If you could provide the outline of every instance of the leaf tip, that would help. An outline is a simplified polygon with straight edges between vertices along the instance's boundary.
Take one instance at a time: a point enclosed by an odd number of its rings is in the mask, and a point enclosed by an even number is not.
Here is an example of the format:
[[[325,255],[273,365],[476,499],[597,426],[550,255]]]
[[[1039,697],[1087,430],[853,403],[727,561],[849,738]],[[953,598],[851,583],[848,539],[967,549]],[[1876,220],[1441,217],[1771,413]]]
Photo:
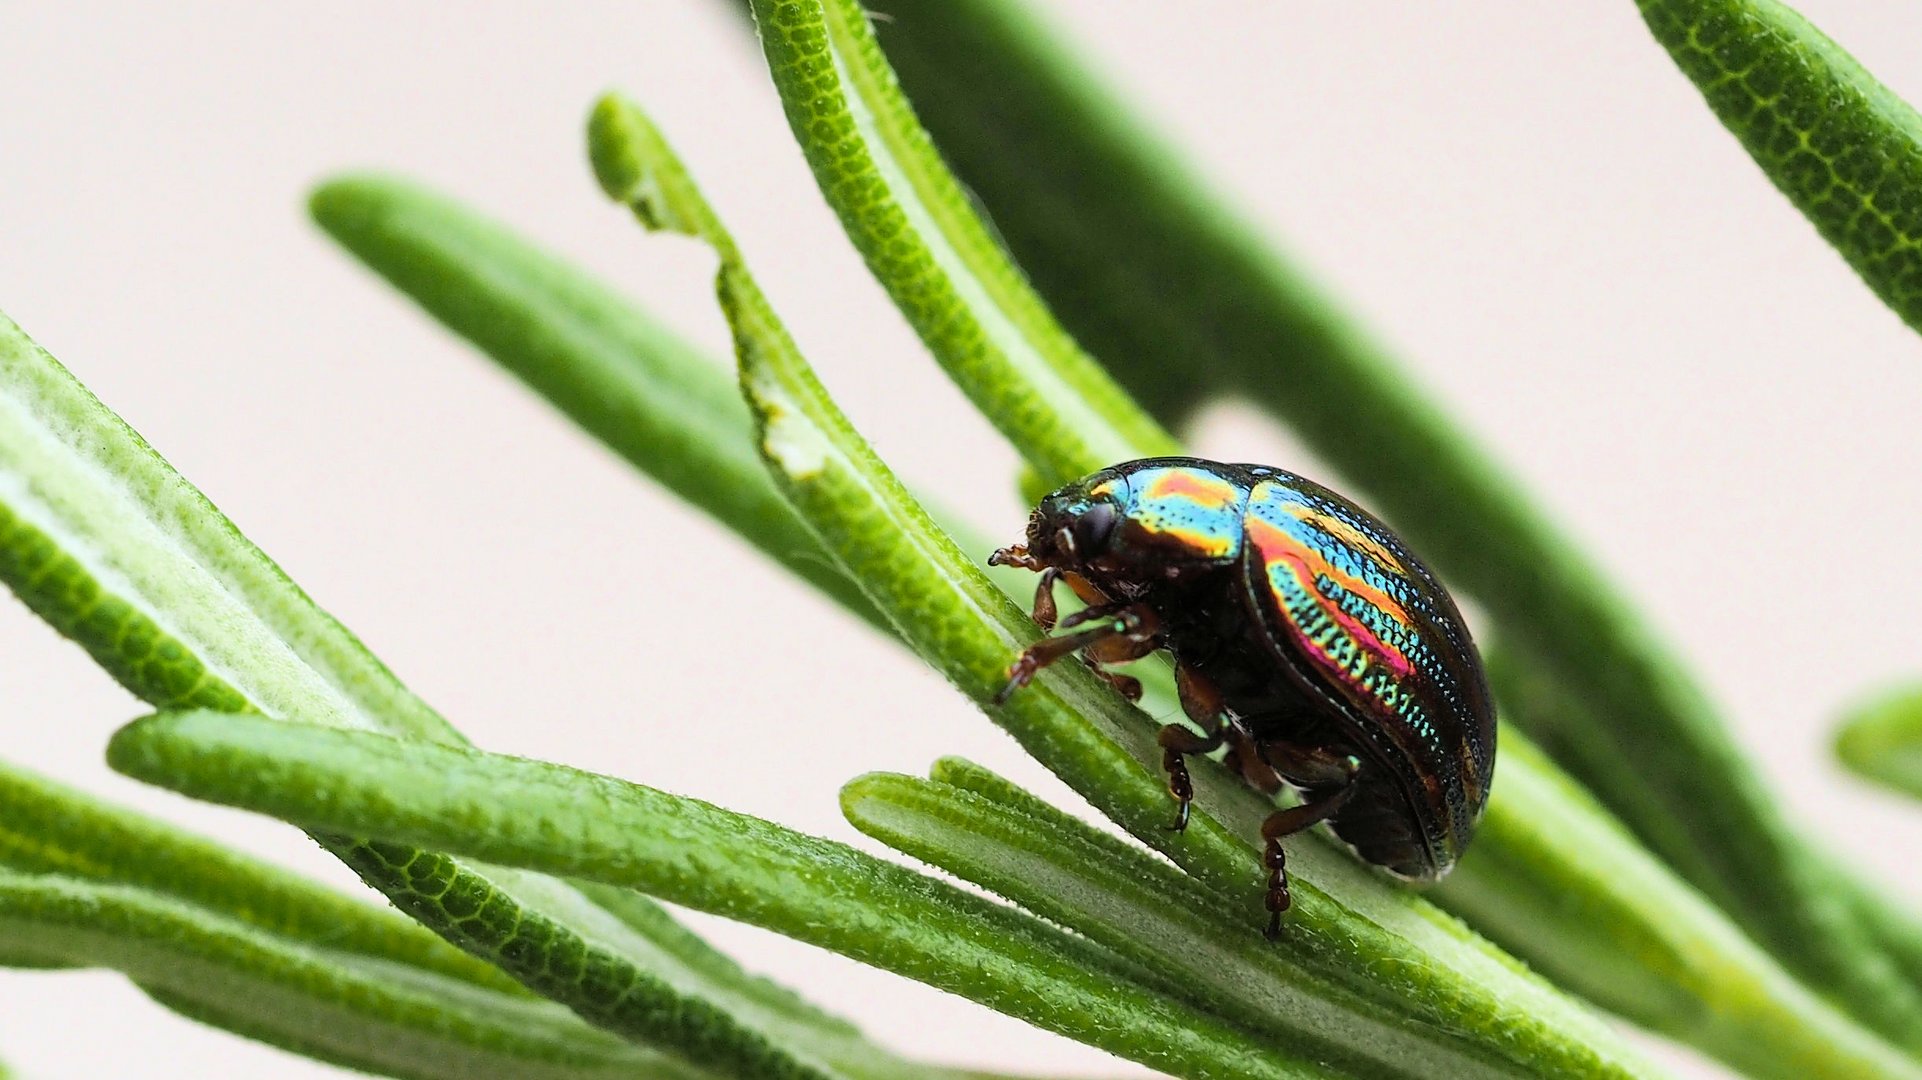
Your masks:
[[[982,771],[982,767],[968,759],[957,755],[944,755],[933,762],[929,769],[928,778],[936,782],[958,786],[958,780]]]
[[[116,730],[108,740],[104,758],[110,767],[121,774],[143,782],[159,784],[166,771],[160,747],[173,718],[169,713],[156,713],[136,719]]]
[[[1833,736],[1833,749],[1838,758],[1858,772],[1873,773],[1888,755],[1902,752],[1922,741],[1922,685],[1909,683],[1889,688],[1863,700],[1845,710]]]
[[[608,91],[598,98],[590,111],[587,129],[589,159],[597,181],[609,198],[622,203],[631,203],[631,194],[638,185],[643,170],[631,153],[631,129],[636,122],[645,123],[636,107],[615,91]]]
[[[337,239],[366,233],[382,215],[382,208],[398,185],[397,181],[377,173],[341,173],[325,179],[311,190],[307,199],[307,210],[310,217],[321,229]]]
[[[889,793],[898,789],[903,782],[914,783],[913,778],[883,771],[874,771],[857,776],[844,784],[839,793],[839,802],[844,818],[863,832],[874,836],[872,830],[879,819],[875,811],[889,802]]]
[[[598,182],[608,197],[629,207],[649,230],[670,231],[701,238],[721,249],[724,237],[680,160],[656,125],[639,106],[616,92],[604,93],[590,111],[587,128],[588,156]]]

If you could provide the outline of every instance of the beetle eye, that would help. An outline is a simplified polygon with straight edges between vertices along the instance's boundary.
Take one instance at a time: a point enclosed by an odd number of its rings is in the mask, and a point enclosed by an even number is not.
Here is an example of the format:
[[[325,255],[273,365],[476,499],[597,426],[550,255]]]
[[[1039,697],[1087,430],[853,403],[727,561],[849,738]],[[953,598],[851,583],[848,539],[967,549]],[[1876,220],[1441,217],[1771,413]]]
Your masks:
[[[1074,519],[1072,526],[1076,549],[1084,558],[1103,552],[1120,516],[1112,503],[1098,502],[1090,506]]]

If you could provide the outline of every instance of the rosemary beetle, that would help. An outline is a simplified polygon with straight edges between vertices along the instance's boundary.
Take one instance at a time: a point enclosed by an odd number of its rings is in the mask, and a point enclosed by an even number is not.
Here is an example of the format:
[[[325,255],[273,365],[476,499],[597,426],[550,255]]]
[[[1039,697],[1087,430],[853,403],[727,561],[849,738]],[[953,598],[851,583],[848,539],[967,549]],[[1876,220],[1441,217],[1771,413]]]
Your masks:
[[[989,561],[1039,572],[1033,617],[1046,631],[1062,630],[1020,654],[997,701],[1004,701],[1046,665],[1076,653],[1130,697],[1139,697],[1139,682],[1103,668],[1165,650],[1172,656],[1182,709],[1200,730],[1172,722],[1158,732],[1178,830],[1186,827],[1193,793],[1186,757],[1214,755],[1264,794],[1294,787],[1302,801],[1270,815],[1263,825],[1270,937],[1290,903],[1282,839],[1323,821],[1364,860],[1409,881],[1434,881],[1449,872],[1475,831],[1492,780],[1496,738],[1494,711],[1476,647],[1454,602],[1431,571],[1381,522],[1340,495],[1292,473],[1265,466],[1175,457],[1133,460],[1100,471],[1046,496],[1031,514],[1025,543],[997,550]],[[1053,589],[1066,582],[1089,606],[1058,620]]]

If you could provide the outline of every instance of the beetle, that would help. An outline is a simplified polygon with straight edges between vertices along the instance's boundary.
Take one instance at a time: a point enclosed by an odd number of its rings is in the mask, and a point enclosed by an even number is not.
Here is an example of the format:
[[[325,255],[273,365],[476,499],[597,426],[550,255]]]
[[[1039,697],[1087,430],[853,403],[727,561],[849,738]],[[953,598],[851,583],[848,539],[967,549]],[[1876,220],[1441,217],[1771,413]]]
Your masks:
[[[1020,653],[996,702],[1002,703],[1048,664],[1075,653],[1132,699],[1140,696],[1139,682],[1104,668],[1165,650],[1172,656],[1180,705],[1199,732],[1177,722],[1164,725],[1157,734],[1179,831],[1187,826],[1193,793],[1186,757],[1216,754],[1247,782],[1270,796],[1289,785],[1303,795],[1299,804],[1273,812],[1262,825],[1271,938],[1290,904],[1282,839],[1323,821],[1364,860],[1408,881],[1435,881],[1451,870],[1475,831],[1493,776],[1497,721],[1479,656],[1458,608],[1435,576],[1387,526],[1339,494],[1297,475],[1267,466],[1166,456],[1123,462],[1064,486],[1041,500],[1030,517],[1025,543],[999,549],[988,561],[1039,572],[1032,615],[1045,631],[1072,631],[1044,638]],[[1053,592],[1065,581],[1089,606],[1059,621]]]

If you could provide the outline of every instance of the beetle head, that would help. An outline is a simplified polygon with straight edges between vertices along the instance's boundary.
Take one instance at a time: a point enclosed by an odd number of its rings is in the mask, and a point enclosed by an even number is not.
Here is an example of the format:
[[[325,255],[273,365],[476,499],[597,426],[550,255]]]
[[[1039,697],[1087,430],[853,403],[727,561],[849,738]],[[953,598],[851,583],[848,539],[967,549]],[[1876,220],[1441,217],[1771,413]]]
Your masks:
[[[1092,494],[1083,483],[1067,485],[1043,499],[1032,513],[1028,527],[1028,551],[1045,563],[1068,571],[1085,572],[1106,556],[1116,529],[1123,517],[1123,508],[1112,494]]]
[[[1191,470],[1148,461],[1115,466],[1053,492],[1039,503],[1029,521],[1027,550],[1044,564],[1080,574],[1109,595],[1135,597],[1157,583],[1228,565],[1238,553],[1241,497],[1231,482]]]

